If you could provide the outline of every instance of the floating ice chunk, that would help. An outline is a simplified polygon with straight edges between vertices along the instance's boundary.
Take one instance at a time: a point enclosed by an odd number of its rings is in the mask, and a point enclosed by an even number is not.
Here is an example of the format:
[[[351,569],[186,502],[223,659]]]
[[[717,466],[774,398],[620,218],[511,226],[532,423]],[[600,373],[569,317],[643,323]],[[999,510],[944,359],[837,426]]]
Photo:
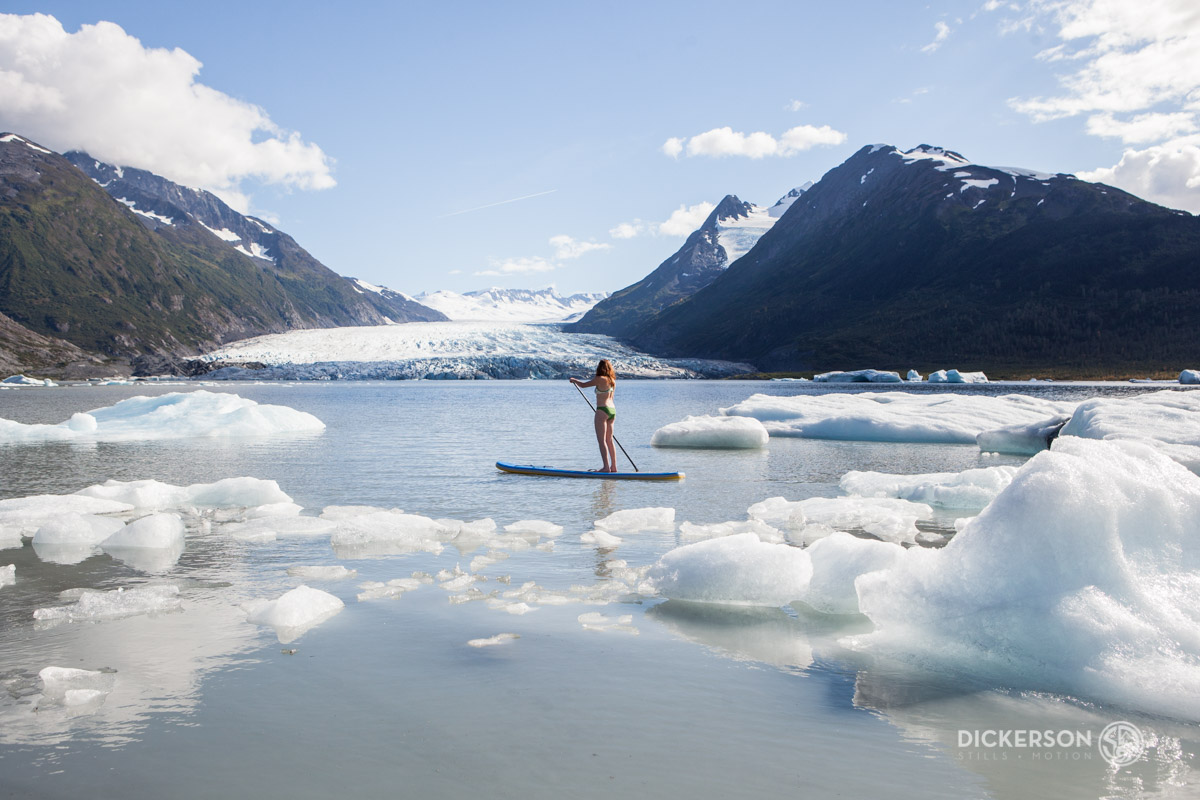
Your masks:
[[[909,382],[920,382],[924,380],[923,376],[918,372],[914,369],[910,369],[907,374],[906,379]]]
[[[400,578],[384,582],[366,582],[360,585],[361,592],[356,596],[360,602],[385,598],[396,598],[407,592],[418,589],[422,584],[420,580],[413,578]],[[350,574],[355,574],[352,570]]]
[[[6,566],[0,567],[0,587],[8,585],[13,585],[15,582],[16,567],[12,564]]]
[[[983,372],[961,372],[955,368],[948,370],[939,370],[930,374],[928,378],[928,382],[933,383],[947,383],[964,384],[987,383],[989,382],[986,376]]]
[[[977,435],[976,440],[981,452],[989,452],[1022,455],[1032,455],[1050,448],[1052,442],[1058,435],[1070,416],[1062,415],[1029,424],[1021,424],[984,431]]]
[[[518,615],[522,615],[538,610],[525,602],[514,602],[493,597],[488,599],[488,607],[497,610],[502,610],[509,614]]]
[[[541,520],[522,520],[505,526],[504,530],[511,534],[535,534],[540,537],[552,538],[561,535],[564,529],[561,525]]]
[[[229,523],[221,527],[221,532],[241,541],[272,541],[279,537],[313,537],[331,535],[337,528],[337,523],[331,520],[300,516],[269,516],[242,523]]]
[[[1191,385],[1200,384],[1200,370],[1185,369],[1182,370],[1178,379],[1180,384],[1187,384]]]
[[[177,514],[158,513],[144,517],[123,526],[107,538],[102,541],[101,546],[108,551],[116,549],[182,549],[184,545],[184,524]]]
[[[354,516],[350,516],[337,520],[337,528],[331,537],[331,543],[338,558],[357,558],[423,552],[438,554],[444,549],[439,539],[439,533],[444,529],[434,520],[423,516],[386,511],[382,512],[377,511]]]
[[[23,539],[21,529],[16,527],[10,527],[0,524],[0,550],[19,548],[23,547]]]
[[[623,632],[638,635],[639,631],[632,623],[632,615],[622,615],[615,618],[608,617],[597,612],[587,612],[576,618],[583,628],[587,630]]]
[[[113,480],[78,491],[75,496],[104,499],[146,510],[182,509],[190,507],[207,508],[227,508],[256,507],[291,502],[291,498],[280,489],[276,481],[247,477],[225,479],[209,484],[197,484],[181,487],[154,480],[145,480],[126,482]]]
[[[772,435],[846,440],[975,444],[979,432],[1009,425],[1034,423],[1051,416],[1071,414],[1076,404],[1050,401],[1021,395],[1000,396],[924,394],[894,391],[888,392],[834,393],[819,395],[785,397],[757,394],[734,406],[721,410],[724,414],[758,418]]]
[[[901,499],[866,497],[841,497],[837,498],[812,498],[802,501],[800,505],[807,525],[815,524],[839,530],[862,530],[885,541],[915,543],[920,532],[915,524],[918,519],[926,519],[933,515],[929,505]],[[803,534],[806,541],[812,541],[815,537],[806,529]]]
[[[812,574],[807,593],[800,599],[811,608],[826,614],[859,614],[858,598],[854,582],[861,575],[891,567],[906,554],[904,548],[896,544],[859,538],[843,532],[836,532],[811,544],[807,550],[812,566]]]
[[[440,588],[453,592],[458,592],[469,587],[477,581],[477,577],[469,573],[465,573],[445,581],[440,584]]]
[[[7,546],[20,546],[19,539],[24,536],[33,536],[39,528],[67,513],[86,515],[103,515],[131,511],[133,507],[129,504],[72,495],[37,495],[20,498],[13,498],[0,501],[0,541]],[[14,539],[18,540],[16,544],[8,544]]]
[[[320,514],[320,518],[335,521],[377,513],[403,513],[399,508],[385,509],[380,507],[361,505],[331,505],[325,507]]]
[[[811,560],[805,551],[788,545],[763,543],[756,535],[748,533],[713,539],[683,546],[665,553],[649,572],[647,579],[659,594],[671,599],[739,605],[781,606],[805,597],[812,574]]]
[[[780,531],[759,519],[754,518],[744,521],[735,521],[713,524],[696,524],[686,521],[680,525],[680,535],[686,539],[707,539],[744,533],[753,533],[762,541],[772,543],[782,543],[785,539],[784,534]]]
[[[899,383],[901,379],[898,373],[890,371],[883,371],[872,369],[851,371],[835,371],[814,375],[812,380],[816,382],[832,382],[837,383],[860,382],[883,383]]]
[[[93,433],[97,430],[98,426],[96,419],[92,415],[84,413],[75,413],[66,423],[68,428],[72,431],[79,433]]]
[[[624,541],[620,538],[602,529],[598,529],[593,531],[585,533],[581,535],[581,542],[588,544],[592,544],[604,548],[614,548],[620,545]]]
[[[515,640],[520,638],[519,634],[513,633],[501,633],[491,637],[472,639],[467,642],[468,646],[479,648],[501,645]]]
[[[255,520],[271,518],[298,517],[304,508],[293,502],[274,502],[247,508],[244,514],[246,520]],[[334,525],[324,525],[329,529],[324,532],[330,532]]]
[[[90,514],[81,514],[68,512],[49,519],[33,534],[34,545],[97,545],[124,528],[125,524],[122,520]]]
[[[769,435],[762,423],[750,417],[710,416],[688,416],[685,420],[667,425],[654,432],[651,441],[652,446],[724,449],[761,449],[768,443]]]
[[[1146,445],[1124,441],[1094,441],[1064,436],[1048,451],[1033,457],[999,496],[942,549],[912,548],[890,569],[865,574],[856,581],[860,608],[873,622],[877,631],[850,643],[897,653],[928,665],[990,675],[1010,685],[1054,691],[1192,722],[1200,720],[1200,531],[1200,478]]]
[[[332,566],[300,566],[292,567],[287,570],[288,575],[304,580],[325,581],[334,581],[357,577],[357,570],[352,570],[340,565]]]
[[[58,667],[46,667],[39,672],[39,677],[42,683],[43,700],[50,704],[74,707],[100,705],[108,694],[113,690],[115,683],[115,675],[110,672]]]
[[[940,508],[977,510],[984,508],[996,495],[1010,484],[1018,468],[1010,466],[998,466],[968,470],[958,473],[933,473],[913,475],[896,475],[883,473],[852,471],[843,476],[839,487],[848,494],[866,497],[884,497],[897,498]]]
[[[36,555],[43,562],[65,565],[77,564],[102,552],[97,545],[81,544],[42,544],[34,543],[33,548]]]
[[[59,385],[49,379],[41,379],[28,377],[22,374],[19,374],[5,378],[0,382],[7,385],[24,386],[39,386],[54,387]]]
[[[100,591],[84,590],[80,592],[76,603],[70,605],[36,609],[33,617],[38,621],[61,622],[112,620],[132,616],[178,611],[182,608],[178,587],[171,584],[116,589],[111,591]]]
[[[666,532],[674,532],[674,527],[675,508],[641,508],[618,511],[594,522],[596,528],[611,533]]]
[[[199,390],[185,393],[170,393],[155,397],[139,396],[123,400],[112,406],[87,412],[93,422],[67,421],[56,425],[19,423],[0,419],[0,442],[39,442],[59,440],[90,441],[134,441],[199,437],[256,437],[268,435],[321,432],[326,426],[313,415],[283,406],[262,405],[234,394],[218,393]]]
[[[334,595],[302,585],[273,600],[262,599],[243,604],[249,622],[275,629],[280,642],[285,644],[297,638],[305,632],[334,616],[344,608],[344,603]]]
[[[748,515],[752,521],[758,521],[774,525],[784,525],[790,527],[802,527],[806,522],[801,503],[797,501],[789,501],[782,497],[773,497],[750,506],[747,511]]]
[[[1060,433],[1060,437],[1073,436],[1094,439],[1128,439],[1149,444],[1195,472],[1200,473],[1200,391],[1166,390],[1130,398],[1105,398],[1089,400],[1080,405]]]

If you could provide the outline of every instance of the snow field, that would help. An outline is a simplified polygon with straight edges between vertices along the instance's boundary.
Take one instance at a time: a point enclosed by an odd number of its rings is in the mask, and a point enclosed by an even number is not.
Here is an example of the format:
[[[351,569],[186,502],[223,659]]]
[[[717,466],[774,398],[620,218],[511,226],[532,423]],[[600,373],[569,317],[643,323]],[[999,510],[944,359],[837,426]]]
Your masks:
[[[656,430],[651,439],[651,445],[659,447],[680,447],[726,449],[760,449],[766,446],[769,438],[768,430],[756,419],[749,417],[725,416],[689,416],[682,421],[669,424]]]

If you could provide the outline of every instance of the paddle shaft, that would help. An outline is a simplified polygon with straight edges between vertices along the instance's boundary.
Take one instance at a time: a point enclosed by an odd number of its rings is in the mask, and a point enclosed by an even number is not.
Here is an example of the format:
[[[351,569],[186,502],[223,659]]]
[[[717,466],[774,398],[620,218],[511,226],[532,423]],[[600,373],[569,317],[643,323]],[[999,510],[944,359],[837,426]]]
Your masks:
[[[636,472],[640,472],[640,470],[630,457],[625,449],[614,435],[613,439],[627,459],[631,464]],[[573,383],[572,385],[574,386],[595,414],[596,409],[591,402],[582,391],[579,386]]]

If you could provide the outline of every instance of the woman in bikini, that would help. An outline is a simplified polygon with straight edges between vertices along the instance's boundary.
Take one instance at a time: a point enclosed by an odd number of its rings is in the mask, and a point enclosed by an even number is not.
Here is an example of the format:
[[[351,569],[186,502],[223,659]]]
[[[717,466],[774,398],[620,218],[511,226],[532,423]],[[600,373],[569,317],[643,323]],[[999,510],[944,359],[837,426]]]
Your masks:
[[[596,369],[595,376],[587,382],[571,377],[570,381],[577,387],[595,387],[596,395],[595,430],[603,462],[602,472],[617,472],[613,433],[616,410],[613,401],[616,378],[613,368],[609,360],[602,358]]]

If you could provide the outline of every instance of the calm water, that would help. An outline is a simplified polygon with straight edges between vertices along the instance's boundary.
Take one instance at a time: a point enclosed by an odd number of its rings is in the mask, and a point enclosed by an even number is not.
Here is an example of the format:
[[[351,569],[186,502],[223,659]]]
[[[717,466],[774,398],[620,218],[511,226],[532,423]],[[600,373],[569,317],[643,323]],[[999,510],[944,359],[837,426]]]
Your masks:
[[[959,746],[958,730],[1098,728],[1130,714],[1058,698],[974,685],[867,658],[841,646],[838,639],[870,628],[865,618],[818,618],[788,609],[739,609],[653,601],[637,604],[547,606],[517,617],[475,603],[452,605],[436,585],[393,599],[357,602],[358,583],[465,565],[473,555],[456,552],[337,561],[326,538],[248,545],[198,533],[166,579],[183,587],[184,612],[96,623],[35,626],[31,610],[61,604],[57,593],[75,587],[109,588],[158,581],[102,554],[70,567],[41,562],[30,547],[0,551],[0,564],[16,563],[18,583],[0,591],[0,796],[41,797],[465,797],[737,796],[1010,798],[1186,796],[1198,740],[1195,727],[1137,718],[1158,743],[1152,760],[1115,772],[1092,750],[1017,751]],[[685,470],[681,484],[619,483],[514,477],[494,470],[496,459],[584,468],[599,465],[588,407],[568,384],[529,381],[228,385],[207,388],[312,412],[329,426],[322,435],[258,440],[0,447],[0,498],[73,491],[106,480],[156,479],[180,485],[240,476],[273,479],[312,515],[331,504],[368,504],[434,517],[550,520],[565,527],[552,552],[525,550],[487,571],[560,589],[605,581],[612,557],[643,566],[682,542],[673,534],[630,534],[614,553],[580,543],[593,520],[625,508],[673,506],[677,522],[713,523],[745,518],[747,506],[770,497],[837,496],[837,481],[849,469],[910,473],[960,470],[1021,460],[982,456],[974,446],[876,444],[779,439],[757,452],[657,450],[647,445],[654,429],[690,414],[709,414],[759,391],[784,394],[829,390],[798,384],[621,381],[617,435],[641,470]],[[249,625],[237,603],[277,595],[301,582],[285,574],[288,566],[338,564],[359,570],[357,579],[313,584],[344,599],[346,610],[283,648],[271,629]],[[182,390],[142,386],[0,391],[0,418],[50,423],[130,396]],[[74,716],[60,707],[32,711],[38,670],[50,665],[116,670],[116,688],[96,713]],[[575,618],[588,611],[631,615],[638,634],[584,630]],[[1060,387],[1036,388],[1055,399],[1135,390]],[[505,631],[522,637],[502,647],[475,649],[465,642]],[[934,519],[928,527],[952,531],[952,516]],[[996,386],[958,391],[1013,392]]]

